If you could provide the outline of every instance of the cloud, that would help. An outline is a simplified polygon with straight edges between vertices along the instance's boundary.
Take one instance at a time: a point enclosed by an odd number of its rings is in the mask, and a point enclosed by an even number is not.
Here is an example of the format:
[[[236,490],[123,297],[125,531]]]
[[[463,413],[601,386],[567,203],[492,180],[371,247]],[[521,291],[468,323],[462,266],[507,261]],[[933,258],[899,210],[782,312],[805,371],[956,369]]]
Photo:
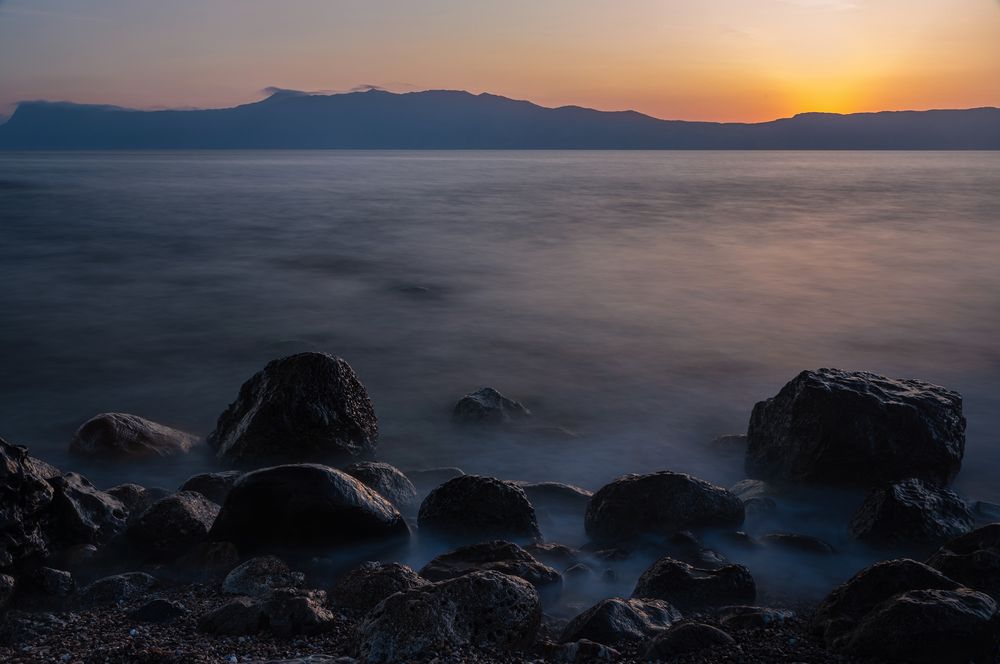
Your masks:
[[[808,8],[835,11],[844,11],[858,9],[858,2],[851,0],[781,0],[787,4]]]

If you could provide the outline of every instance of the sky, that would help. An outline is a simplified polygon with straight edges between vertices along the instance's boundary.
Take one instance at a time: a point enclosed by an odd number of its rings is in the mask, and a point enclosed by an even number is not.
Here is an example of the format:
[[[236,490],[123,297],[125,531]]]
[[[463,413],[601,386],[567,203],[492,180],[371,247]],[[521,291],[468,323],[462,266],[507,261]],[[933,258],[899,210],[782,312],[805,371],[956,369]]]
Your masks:
[[[759,121],[811,111],[835,112],[1000,106],[1000,0],[343,0],[0,0],[0,113],[9,114],[17,101],[41,99],[113,104],[139,108],[223,107],[258,100],[268,87],[338,92],[371,85],[395,91],[454,89],[493,93],[550,106],[573,104],[607,110],[631,109],[668,119]]]

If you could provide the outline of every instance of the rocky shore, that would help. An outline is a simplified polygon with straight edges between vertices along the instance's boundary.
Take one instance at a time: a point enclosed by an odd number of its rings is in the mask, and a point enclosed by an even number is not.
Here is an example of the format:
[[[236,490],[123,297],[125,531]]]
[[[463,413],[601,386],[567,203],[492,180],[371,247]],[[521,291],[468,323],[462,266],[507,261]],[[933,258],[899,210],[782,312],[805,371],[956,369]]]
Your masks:
[[[126,413],[102,413],[83,424],[69,445],[78,458],[118,463],[185,454],[205,443],[217,458],[219,471],[195,476],[171,490],[127,484],[99,489],[78,473],[56,468],[0,438],[0,661],[92,663],[275,662],[376,664],[394,662],[919,662],[931,664],[1000,662],[1000,507],[972,501],[948,488],[961,468],[966,437],[961,395],[928,383],[832,369],[802,372],[773,397],[754,406],[746,435],[723,436],[709,445],[720,454],[745,456],[746,479],[727,489],[667,468],[639,469],[592,491],[555,482],[529,483],[463,473],[458,467],[401,470],[379,460],[377,416],[363,384],[344,360],[315,352],[273,360],[245,383],[206,439]],[[841,528],[876,559],[817,602],[802,596],[790,581],[759,578],[744,561],[797,556],[820,566],[842,554],[825,540],[798,532],[755,532],[754,521],[816,487],[850,487],[866,494]],[[458,399],[452,417],[472,435],[483,428],[530,427],[531,410],[489,387]],[[578,524],[585,542],[552,542],[545,531],[553,520]]]

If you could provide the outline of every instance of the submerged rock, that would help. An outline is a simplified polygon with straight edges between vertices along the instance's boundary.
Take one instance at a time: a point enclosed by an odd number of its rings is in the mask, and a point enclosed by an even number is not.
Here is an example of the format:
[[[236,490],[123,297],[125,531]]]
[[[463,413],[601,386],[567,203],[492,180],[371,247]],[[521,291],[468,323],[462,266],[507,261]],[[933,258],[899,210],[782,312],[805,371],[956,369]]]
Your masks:
[[[327,354],[310,352],[274,360],[243,384],[237,398],[220,416],[215,429],[207,440],[222,461],[236,465],[259,465],[272,462],[281,463],[328,460],[355,457],[375,451],[378,434],[375,412],[366,390],[346,361]]]
[[[663,471],[645,475],[626,475],[601,488],[591,499],[586,513],[585,524],[587,534],[595,541],[617,544],[628,539],[650,535],[663,537],[680,530],[715,527],[738,528],[744,521],[744,506],[737,497],[725,489],[681,473]]]
[[[180,487],[178,491],[193,491],[201,494],[211,501],[222,505],[236,481],[244,474],[240,471],[224,471],[218,472],[198,474],[190,478]]]
[[[968,532],[973,527],[974,517],[966,504],[955,492],[912,478],[875,489],[866,498],[853,517],[850,526],[851,534],[857,539],[879,546],[921,546],[937,544]]]
[[[950,541],[928,559],[927,564],[949,577],[971,588],[989,595],[996,601],[1000,602],[1000,523],[994,523],[982,527]]]
[[[417,490],[407,477],[400,470],[389,464],[380,462],[359,462],[344,468],[344,472],[354,477],[370,488],[374,490],[402,510],[410,507],[417,502]]]
[[[504,424],[530,417],[531,412],[519,402],[509,399],[493,388],[485,387],[466,395],[457,402],[453,410],[453,417],[455,421],[468,424]]]
[[[960,469],[965,447],[965,419],[962,413],[962,398],[958,393],[918,380],[891,379],[865,372],[848,372],[834,369],[801,372],[773,398],[755,404],[748,429],[747,472],[750,476],[778,482],[819,482],[868,485],[914,477],[941,484],[951,481]]]
[[[338,606],[365,612],[369,611],[389,595],[427,585],[431,582],[420,576],[408,566],[397,563],[385,563],[368,561],[353,569],[338,579],[331,592],[331,600]]]
[[[603,600],[572,619],[565,627],[560,638],[561,642],[572,642],[585,639],[613,647],[618,645],[646,640],[660,633],[682,618],[680,612],[667,602],[654,599],[635,599],[612,598]]]
[[[199,493],[190,491],[182,491],[156,501],[136,518],[128,527],[128,540],[147,556],[160,560],[174,559],[206,540],[220,509],[218,505]]]
[[[537,591],[524,580],[494,572],[475,572],[457,578],[399,592],[388,597],[372,610],[359,627],[359,661],[369,664],[377,664],[415,660],[432,652],[472,645],[499,650],[512,650],[529,646],[535,639],[541,620],[541,608]]]
[[[232,569],[222,583],[222,591],[229,594],[256,597],[265,595],[269,591],[279,588],[296,588],[301,586],[305,579],[304,574],[291,570],[284,561],[274,556],[261,556],[249,560]]]
[[[715,569],[700,569],[669,557],[664,557],[657,561],[641,575],[633,593],[634,598],[660,599],[668,602],[682,611],[698,610],[737,604],[751,604],[756,598],[756,585],[750,571],[742,565],[728,565]]]
[[[366,543],[388,544],[408,539],[409,530],[400,513],[384,498],[350,476],[327,466],[312,464],[294,464],[263,469],[248,473],[239,479],[227,497],[211,531],[211,539],[233,542],[241,551],[269,551],[278,552],[299,547],[340,547]]]
[[[70,452],[84,457],[123,458],[161,457],[188,453],[199,441],[198,437],[131,414],[121,413],[102,413],[90,419],[79,428],[70,444]]]
[[[534,509],[523,490],[513,483],[490,477],[466,475],[450,480],[431,492],[423,502],[419,510],[418,521],[421,532],[457,541],[480,541],[493,538],[502,538],[520,542],[533,542],[541,539]]]
[[[476,571],[494,571],[524,579],[543,592],[548,589],[561,587],[562,577],[559,572],[541,563],[525,550],[516,544],[500,540],[496,540],[464,547],[439,555],[426,564],[420,571],[420,576],[432,581],[440,581],[456,577]]]
[[[718,628],[703,623],[684,621],[674,625],[657,635],[646,648],[644,655],[646,660],[661,660],[668,661],[680,656],[716,647],[732,645],[736,642],[730,635]]]

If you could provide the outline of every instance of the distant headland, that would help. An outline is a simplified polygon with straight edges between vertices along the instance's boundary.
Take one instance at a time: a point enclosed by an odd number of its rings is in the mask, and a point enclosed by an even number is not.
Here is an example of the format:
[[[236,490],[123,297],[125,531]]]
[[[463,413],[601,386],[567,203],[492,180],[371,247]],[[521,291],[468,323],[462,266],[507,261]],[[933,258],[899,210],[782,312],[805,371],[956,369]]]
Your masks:
[[[691,149],[1000,150],[1000,109],[905,111],[848,114],[808,113],[762,123],[723,123],[662,120],[633,111],[609,112],[571,106],[552,108],[494,95],[442,90],[404,93],[369,91],[325,95],[278,91],[262,101],[225,109],[143,111],[110,106],[35,101],[21,103],[6,123],[0,125],[0,150],[245,149]]]

